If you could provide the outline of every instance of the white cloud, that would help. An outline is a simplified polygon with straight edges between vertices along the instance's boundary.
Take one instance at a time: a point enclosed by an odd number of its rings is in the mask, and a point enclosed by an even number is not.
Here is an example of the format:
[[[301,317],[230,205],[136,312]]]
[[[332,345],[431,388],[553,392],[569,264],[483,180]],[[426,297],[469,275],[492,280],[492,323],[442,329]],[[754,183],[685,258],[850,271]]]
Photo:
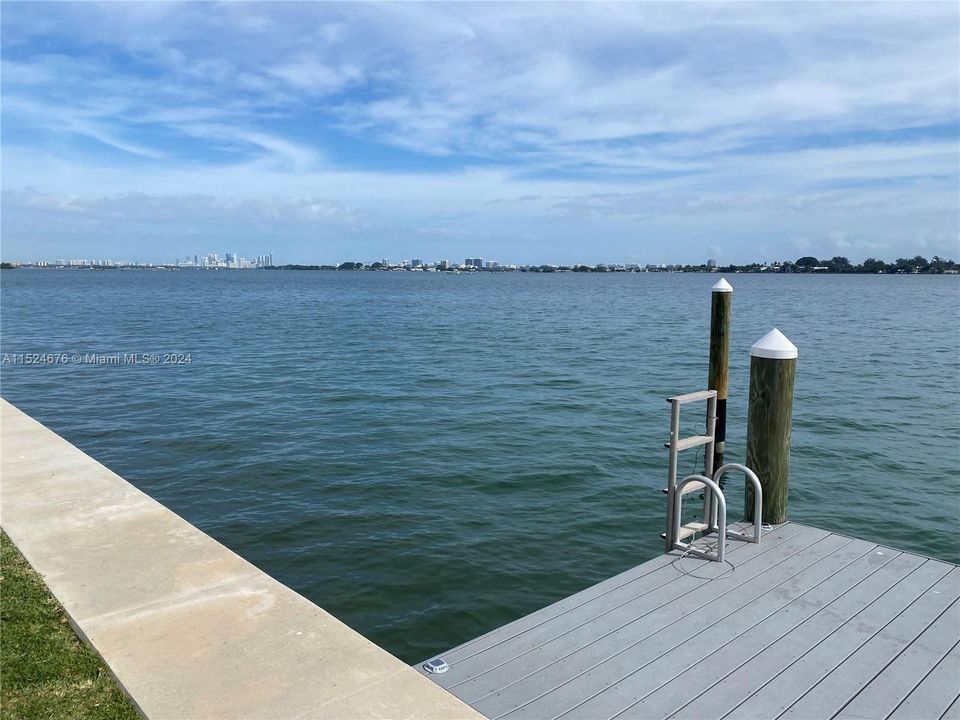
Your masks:
[[[298,58],[290,62],[266,68],[266,74],[281,79],[297,90],[303,91],[311,95],[324,95],[342,91],[349,85],[360,80],[362,76],[361,70],[354,64],[344,64],[333,66],[323,63],[314,58],[308,56]]]
[[[277,224],[330,224],[346,227],[362,227],[367,222],[358,208],[321,197],[260,197],[256,198],[199,194],[154,196],[143,193],[96,197],[92,196],[64,196],[39,192],[33,188],[20,191],[3,191],[3,206],[6,211],[26,210],[83,215],[100,219],[118,218],[123,220],[174,221],[181,218],[197,219],[204,218],[228,222],[232,224],[256,222],[271,228]]]

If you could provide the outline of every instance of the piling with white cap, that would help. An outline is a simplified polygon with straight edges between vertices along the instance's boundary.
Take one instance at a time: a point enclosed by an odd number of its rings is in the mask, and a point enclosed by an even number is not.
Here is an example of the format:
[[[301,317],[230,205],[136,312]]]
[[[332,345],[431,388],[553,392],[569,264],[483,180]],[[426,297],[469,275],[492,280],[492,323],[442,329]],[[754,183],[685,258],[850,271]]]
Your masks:
[[[795,371],[798,349],[775,327],[752,346],[748,416],[746,464],[759,478],[763,493],[762,522],[774,524],[785,522],[787,517],[788,484]],[[753,518],[753,490],[748,487],[745,508],[746,518],[760,523],[761,518]]]
[[[711,458],[704,457],[705,474],[709,477],[713,477],[713,470],[723,465],[725,437],[730,338],[730,325],[733,287],[722,277],[711,289],[712,298],[709,357],[708,389],[717,390],[717,397],[714,454]]]

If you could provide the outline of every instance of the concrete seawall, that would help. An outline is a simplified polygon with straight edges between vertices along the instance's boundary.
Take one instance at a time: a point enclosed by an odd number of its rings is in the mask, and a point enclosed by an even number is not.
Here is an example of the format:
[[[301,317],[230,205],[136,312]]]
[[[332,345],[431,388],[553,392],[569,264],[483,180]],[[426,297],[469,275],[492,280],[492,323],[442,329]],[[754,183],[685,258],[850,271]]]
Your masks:
[[[143,715],[149,718],[481,718],[478,713],[305,598],[271,578],[6,401],[0,399],[0,523],[67,612],[77,632],[102,656],[118,681]]]

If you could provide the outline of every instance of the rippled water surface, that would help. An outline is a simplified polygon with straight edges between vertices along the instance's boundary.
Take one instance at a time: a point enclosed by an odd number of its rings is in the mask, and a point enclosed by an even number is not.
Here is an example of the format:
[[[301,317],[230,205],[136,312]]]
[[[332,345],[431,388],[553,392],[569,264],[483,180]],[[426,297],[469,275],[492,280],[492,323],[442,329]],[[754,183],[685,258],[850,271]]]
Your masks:
[[[710,288],[716,276],[666,274],[443,274],[438,273],[50,271],[18,270],[2,272],[2,352],[189,352],[191,365],[155,367],[2,366],[2,395],[193,523],[407,661],[421,660],[661,553],[669,395],[706,386]],[[743,459],[750,345],[776,325],[800,348],[796,387],[790,505],[792,519],[957,562],[960,558],[957,523],[960,512],[960,278],[939,276],[737,276],[729,278],[735,285],[727,460]],[[691,451],[682,456],[681,472],[693,472],[697,462]],[[701,419],[691,413],[683,425],[692,435]]]

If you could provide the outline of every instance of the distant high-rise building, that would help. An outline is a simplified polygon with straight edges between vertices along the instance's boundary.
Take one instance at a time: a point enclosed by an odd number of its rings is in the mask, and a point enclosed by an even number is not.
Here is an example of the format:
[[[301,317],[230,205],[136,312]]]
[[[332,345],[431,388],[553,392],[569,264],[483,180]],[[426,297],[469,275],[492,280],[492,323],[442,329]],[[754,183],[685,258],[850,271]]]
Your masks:
[[[486,265],[487,269],[498,269],[500,265],[498,261],[493,261],[491,260],[486,262]]]
[[[708,259],[706,264],[708,268],[713,268],[717,266],[717,261],[714,259]]]
[[[450,260],[445,259],[440,262],[440,267],[445,270],[450,269],[451,265],[451,264]]]
[[[412,259],[411,262],[411,266],[414,267],[418,267],[422,266],[422,260],[420,259]]]

